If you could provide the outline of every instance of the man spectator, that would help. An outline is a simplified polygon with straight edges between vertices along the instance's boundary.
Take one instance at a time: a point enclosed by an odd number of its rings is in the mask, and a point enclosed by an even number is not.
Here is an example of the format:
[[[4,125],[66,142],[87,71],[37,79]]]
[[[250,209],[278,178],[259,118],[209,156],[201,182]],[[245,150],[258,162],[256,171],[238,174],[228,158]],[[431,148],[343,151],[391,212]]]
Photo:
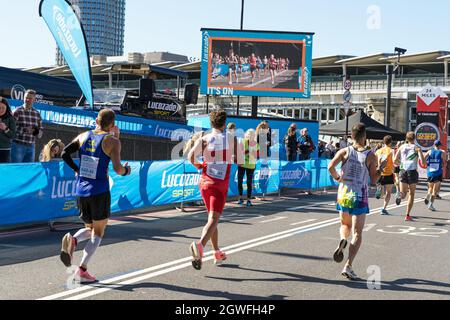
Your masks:
[[[341,148],[345,148],[348,147],[348,137],[346,136],[344,136],[339,142]]]
[[[36,92],[33,90],[26,90],[24,97],[24,105],[16,109],[13,114],[16,120],[16,128],[17,126],[16,137],[12,142],[11,157],[13,163],[35,162],[35,147],[36,139],[40,139],[43,134],[42,120],[39,112],[32,107],[36,99]]]
[[[315,148],[314,143],[312,140],[311,136],[308,135],[308,129],[304,128],[305,129],[301,130],[301,135],[298,142],[299,142],[300,156],[300,161],[309,160],[311,159],[311,153],[314,152]]]
[[[328,156],[327,158],[332,159],[333,159],[336,152],[336,150],[333,144],[333,140],[329,140],[331,141],[327,143],[325,147],[325,151]]]

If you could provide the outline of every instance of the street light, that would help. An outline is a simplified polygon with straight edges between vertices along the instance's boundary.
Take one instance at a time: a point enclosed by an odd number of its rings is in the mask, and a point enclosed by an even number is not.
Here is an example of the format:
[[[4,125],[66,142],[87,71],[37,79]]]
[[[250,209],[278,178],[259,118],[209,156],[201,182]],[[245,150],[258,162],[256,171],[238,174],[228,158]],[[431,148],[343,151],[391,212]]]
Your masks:
[[[407,52],[407,49],[400,48],[395,46],[394,50],[396,54],[397,52],[398,58],[398,59],[394,67],[392,65],[388,65],[386,66],[387,72],[387,77],[388,82],[387,89],[386,109],[385,118],[385,125],[390,128],[390,120],[392,93],[392,80],[394,72],[397,70],[400,64],[400,57]]]

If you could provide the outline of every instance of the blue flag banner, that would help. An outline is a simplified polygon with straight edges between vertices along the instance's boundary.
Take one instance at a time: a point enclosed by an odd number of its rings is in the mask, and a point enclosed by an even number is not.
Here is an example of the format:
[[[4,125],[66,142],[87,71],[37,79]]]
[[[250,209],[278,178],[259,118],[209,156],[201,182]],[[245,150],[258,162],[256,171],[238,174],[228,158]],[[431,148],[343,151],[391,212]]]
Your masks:
[[[49,221],[78,215],[76,193],[75,194],[76,178],[73,171],[63,162],[51,162],[47,163],[19,164],[6,164],[0,165],[0,177],[15,177],[8,180],[4,179],[0,181],[0,226]],[[167,205],[201,200],[199,189],[200,172],[188,162],[184,160],[177,161],[158,161],[130,162],[132,172],[130,176],[123,177],[116,174],[111,165],[109,169],[110,176],[111,206],[112,213],[117,213],[156,206]],[[336,184],[328,174],[327,167],[330,160],[319,159],[310,161],[298,162],[275,161],[257,162],[253,184],[255,194],[268,193],[276,193],[280,188],[301,189],[305,190],[336,186]],[[237,166],[232,166],[228,196],[233,197],[238,196],[237,177]],[[246,186],[246,180],[243,185],[245,192]]]
[[[55,38],[56,42],[88,102],[93,106],[93,100],[92,81],[89,54],[84,31],[80,21],[77,15],[69,2],[65,0],[41,0],[39,11],[40,16],[44,19],[49,29]]]

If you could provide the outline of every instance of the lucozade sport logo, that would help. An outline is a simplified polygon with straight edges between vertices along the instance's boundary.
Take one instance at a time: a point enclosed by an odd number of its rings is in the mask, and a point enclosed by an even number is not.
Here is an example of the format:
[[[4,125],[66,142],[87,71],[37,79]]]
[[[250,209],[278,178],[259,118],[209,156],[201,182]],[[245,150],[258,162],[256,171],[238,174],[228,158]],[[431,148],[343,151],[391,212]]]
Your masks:
[[[416,135],[416,145],[425,150],[430,150],[433,146],[433,145],[436,140],[440,140],[440,135],[439,130],[436,125],[435,125],[431,123],[421,123],[416,129],[415,133]]]
[[[70,30],[77,28],[77,24],[70,21],[66,21],[63,11],[57,6],[53,6],[53,17],[55,24],[58,28],[57,33],[63,44],[66,50],[71,50],[75,58],[77,58],[81,55],[82,51],[75,41],[72,34]]]

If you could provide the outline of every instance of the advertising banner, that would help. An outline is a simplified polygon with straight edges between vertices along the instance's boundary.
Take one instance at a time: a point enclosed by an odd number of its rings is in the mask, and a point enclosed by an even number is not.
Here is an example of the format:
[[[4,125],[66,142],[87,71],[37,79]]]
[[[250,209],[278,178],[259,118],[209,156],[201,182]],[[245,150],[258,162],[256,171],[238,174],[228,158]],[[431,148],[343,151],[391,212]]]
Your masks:
[[[73,171],[63,162],[49,162],[47,163],[19,164],[8,164],[0,165],[0,177],[15,177],[8,181],[4,179],[0,182],[0,225],[10,225],[35,222],[44,222],[66,217],[78,216],[76,193],[76,178]],[[111,213],[117,213],[150,207],[202,200],[199,189],[200,172],[193,166],[184,160],[178,161],[159,161],[129,162],[132,172],[130,176],[124,177],[115,174],[111,164],[109,170],[109,181],[111,196]],[[268,161],[258,161],[253,182],[254,194],[275,193],[281,188],[300,189],[317,189],[336,185],[327,172],[328,160],[315,160],[302,162]],[[237,165],[232,167],[228,196],[233,197],[238,195],[237,178]],[[244,191],[246,188],[246,181],[244,180]]]
[[[41,0],[39,8],[39,15],[44,19],[58,46],[88,102],[93,106],[93,96],[91,70],[90,66],[89,53],[86,41],[86,37],[81,23],[76,13],[69,2],[65,0]]]

